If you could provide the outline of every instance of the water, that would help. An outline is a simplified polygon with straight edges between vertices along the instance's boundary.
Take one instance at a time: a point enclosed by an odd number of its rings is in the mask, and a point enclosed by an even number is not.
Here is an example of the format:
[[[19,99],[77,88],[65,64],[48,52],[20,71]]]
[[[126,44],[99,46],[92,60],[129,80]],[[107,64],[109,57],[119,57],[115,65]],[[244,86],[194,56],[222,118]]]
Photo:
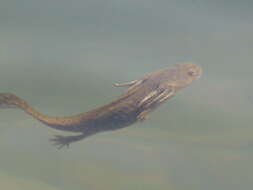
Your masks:
[[[0,110],[0,189],[7,189],[79,190],[88,189],[163,189],[182,190],[186,189],[199,190],[220,189],[224,190],[251,189],[253,178],[253,142],[252,115],[253,97],[252,58],[253,38],[252,11],[253,5],[251,1],[161,1],[142,0],[136,1],[93,1],[28,1],[13,1],[0,1],[0,92],[13,92],[28,101],[31,105],[45,114],[59,116],[76,114],[107,103],[118,97],[125,89],[113,87],[112,83],[130,81],[140,77],[149,72],[170,66],[183,61],[193,61],[203,68],[203,76],[191,86],[181,92],[151,115],[149,120],[118,131],[99,134],[74,144],[68,149],[58,150],[47,140],[56,134],[69,134],[48,128],[19,110],[11,109]]]

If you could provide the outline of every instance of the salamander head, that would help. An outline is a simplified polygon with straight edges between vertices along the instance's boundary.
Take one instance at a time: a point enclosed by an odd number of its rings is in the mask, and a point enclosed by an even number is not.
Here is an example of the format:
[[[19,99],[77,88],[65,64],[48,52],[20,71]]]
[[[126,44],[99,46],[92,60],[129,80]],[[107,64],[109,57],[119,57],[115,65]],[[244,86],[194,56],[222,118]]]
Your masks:
[[[200,77],[202,73],[202,69],[198,66],[192,63],[185,63],[181,64],[178,64],[166,70],[168,71],[165,72],[166,80],[167,78],[166,85],[173,86],[177,89],[176,90],[183,88],[191,84],[192,82]]]

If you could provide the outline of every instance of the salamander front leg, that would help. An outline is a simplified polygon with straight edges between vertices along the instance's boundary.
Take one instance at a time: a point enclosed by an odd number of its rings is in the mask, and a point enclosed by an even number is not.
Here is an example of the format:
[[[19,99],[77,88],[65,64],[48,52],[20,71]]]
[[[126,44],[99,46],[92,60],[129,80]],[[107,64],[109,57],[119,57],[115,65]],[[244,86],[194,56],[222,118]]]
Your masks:
[[[67,136],[55,135],[54,138],[51,138],[50,141],[53,142],[53,145],[57,146],[58,149],[60,149],[64,147],[65,146],[69,147],[69,144],[77,141],[81,140],[87,136],[86,134],[80,134],[82,135],[71,136]]]
[[[153,111],[155,107],[156,107],[164,102],[168,99],[172,97],[175,93],[175,90],[172,88],[168,88],[160,93],[156,91],[154,91],[150,92],[147,96],[142,99],[138,105],[138,106],[142,107],[143,110],[138,114],[137,119],[141,121],[149,119],[148,118],[149,113]]]
[[[122,83],[118,84],[120,83],[115,83],[114,86],[119,87],[124,87],[131,86],[137,83],[139,81],[137,80],[133,80],[135,81],[131,81],[126,83]]]
[[[143,121],[148,119],[149,117],[149,113],[153,110],[151,109],[147,109],[138,114],[137,119],[138,120]]]

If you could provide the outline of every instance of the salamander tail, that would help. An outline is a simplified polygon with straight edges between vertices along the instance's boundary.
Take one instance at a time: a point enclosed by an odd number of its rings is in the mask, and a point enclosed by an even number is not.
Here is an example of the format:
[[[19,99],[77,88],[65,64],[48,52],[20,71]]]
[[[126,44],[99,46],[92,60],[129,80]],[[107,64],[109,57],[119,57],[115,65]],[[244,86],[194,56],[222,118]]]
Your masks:
[[[28,105],[27,104],[25,101],[13,94],[9,93],[0,93],[0,108],[20,108],[24,110],[26,109]]]

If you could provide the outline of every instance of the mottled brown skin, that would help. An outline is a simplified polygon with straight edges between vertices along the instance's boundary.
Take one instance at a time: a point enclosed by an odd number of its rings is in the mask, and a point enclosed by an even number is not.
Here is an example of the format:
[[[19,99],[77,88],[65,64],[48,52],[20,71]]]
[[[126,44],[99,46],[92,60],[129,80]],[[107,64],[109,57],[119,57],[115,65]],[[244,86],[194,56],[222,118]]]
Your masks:
[[[141,79],[126,83],[119,84],[115,84],[115,86],[129,86],[128,90],[120,97],[116,100],[106,105],[87,112],[72,116],[62,117],[50,117],[40,113],[31,107],[22,99],[10,93],[0,93],[0,107],[17,107],[22,109],[29,114],[46,125],[53,128],[61,130],[81,133],[80,135],[74,136],[55,136],[51,141],[60,148],[66,145],[67,146],[71,143],[92,135],[99,132],[114,130],[126,127],[134,123],[139,120],[146,120],[150,112],[151,112],[158,106],[163,103],[168,99],[175,95],[177,91],[191,84],[195,80],[200,77],[202,72],[201,68],[194,64],[188,63],[183,64],[178,64],[172,67],[148,74]]]

